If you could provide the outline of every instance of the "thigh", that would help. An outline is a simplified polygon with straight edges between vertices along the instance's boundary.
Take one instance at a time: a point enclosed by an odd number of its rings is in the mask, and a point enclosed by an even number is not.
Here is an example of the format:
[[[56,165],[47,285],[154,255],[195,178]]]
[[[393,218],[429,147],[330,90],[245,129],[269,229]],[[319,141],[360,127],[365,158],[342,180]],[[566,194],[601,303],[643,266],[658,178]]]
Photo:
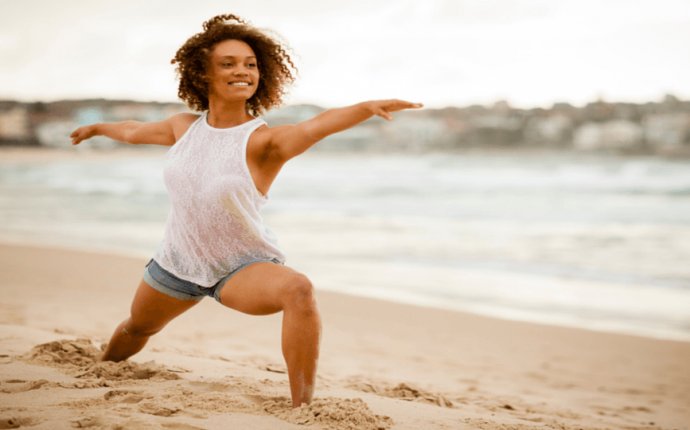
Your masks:
[[[304,282],[306,277],[294,269],[283,265],[270,262],[257,262],[243,268],[230,278],[221,289],[219,296],[220,301],[223,305],[242,312],[254,315],[265,315],[282,311],[286,290],[297,282]]]
[[[140,330],[151,331],[156,331],[163,327],[170,321],[198,303],[198,301],[192,300],[182,300],[171,297],[156,290],[142,280],[137,290],[131,306],[131,324]]]

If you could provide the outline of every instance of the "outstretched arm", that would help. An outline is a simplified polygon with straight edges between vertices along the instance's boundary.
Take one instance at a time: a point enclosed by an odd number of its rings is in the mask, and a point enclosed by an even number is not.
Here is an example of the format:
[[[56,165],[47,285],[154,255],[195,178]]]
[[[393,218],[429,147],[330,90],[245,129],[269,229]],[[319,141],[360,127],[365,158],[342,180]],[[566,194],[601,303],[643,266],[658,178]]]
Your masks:
[[[325,137],[352,127],[375,115],[382,117],[387,120],[393,120],[391,113],[406,109],[421,108],[423,104],[394,99],[387,100],[368,101],[346,107],[327,110],[311,119],[294,125],[281,126],[275,128],[271,137],[271,145],[275,154],[284,162],[302,153]]]
[[[82,141],[98,135],[106,136],[114,140],[131,144],[152,144],[165,145],[169,146],[174,144],[181,128],[192,121],[198,116],[191,114],[183,113],[171,117],[163,121],[146,123],[135,121],[127,121],[112,123],[101,123],[84,126],[77,129],[71,133],[72,143],[74,145],[78,144]]]

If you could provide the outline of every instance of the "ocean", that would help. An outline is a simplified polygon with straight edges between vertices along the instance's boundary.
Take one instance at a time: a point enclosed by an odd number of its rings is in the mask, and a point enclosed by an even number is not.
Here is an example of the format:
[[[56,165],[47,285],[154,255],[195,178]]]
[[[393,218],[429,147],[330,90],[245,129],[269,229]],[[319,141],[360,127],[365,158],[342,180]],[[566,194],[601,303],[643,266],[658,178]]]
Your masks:
[[[511,319],[690,341],[690,160],[558,152],[507,151],[421,154],[343,153],[312,151],[290,161],[273,183],[263,214],[288,258],[287,264],[309,275],[316,288]],[[153,254],[161,238],[169,204],[162,178],[164,148],[85,150],[86,146],[63,150],[45,150],[40,157],[6,157],[0,150],[0,242],[51,245],[140,256],[143,264]]]

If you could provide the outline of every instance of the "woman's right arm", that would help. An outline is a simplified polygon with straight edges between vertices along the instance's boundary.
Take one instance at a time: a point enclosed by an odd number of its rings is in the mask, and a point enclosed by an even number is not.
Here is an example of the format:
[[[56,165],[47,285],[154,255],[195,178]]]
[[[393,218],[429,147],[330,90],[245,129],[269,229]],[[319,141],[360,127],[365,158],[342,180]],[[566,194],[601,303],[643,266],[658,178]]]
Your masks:
[[[181,136],[189,125],[199,116],[187,113],[181,113],[173,116],[163,121],[146,123],[137,121],[127,121],[112,123],[102,123],[89,125],[80,127],[71,133],[72,144],[77,145],[82,141],[95,136],[105,136],[117,141],[132,144],[153,144],[171,146],[176,142],[177,138]]]

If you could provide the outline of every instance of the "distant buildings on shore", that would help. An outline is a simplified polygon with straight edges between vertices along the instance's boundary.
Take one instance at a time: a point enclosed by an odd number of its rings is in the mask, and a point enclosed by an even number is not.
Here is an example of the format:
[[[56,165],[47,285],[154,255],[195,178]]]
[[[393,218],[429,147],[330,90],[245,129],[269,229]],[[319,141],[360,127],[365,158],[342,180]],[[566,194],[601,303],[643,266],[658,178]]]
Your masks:
[[[357,127],[329,137],[315,149],[320,150],[379,150],[440,151],[489,148],[509,148],[564,149],[584,151],[690,156],[690,101],[683,101],[668,94],[660,101],[641,104],[607,102],[599,100],[578,108],[566,103],[558,103],[549,108],[516,109],[501,101],[489,106],[454,107],[400,112],[395,114],[396,120],[391,122],[378,119],[368,121]],[[46,103],[25,103],[13,101],[0,101],[0,145],[70,147],[69,134],[78,126],[92,123],[130,120],[157,121],[187,110],[183,104],[108,100],[77,100]],[[291,105],[268,113],[265,118],[272,125],[295,123],[310,118],[325,109],[311,105]],[[119,143],[100,137],[92,141],[88,147],[113,147]]]

